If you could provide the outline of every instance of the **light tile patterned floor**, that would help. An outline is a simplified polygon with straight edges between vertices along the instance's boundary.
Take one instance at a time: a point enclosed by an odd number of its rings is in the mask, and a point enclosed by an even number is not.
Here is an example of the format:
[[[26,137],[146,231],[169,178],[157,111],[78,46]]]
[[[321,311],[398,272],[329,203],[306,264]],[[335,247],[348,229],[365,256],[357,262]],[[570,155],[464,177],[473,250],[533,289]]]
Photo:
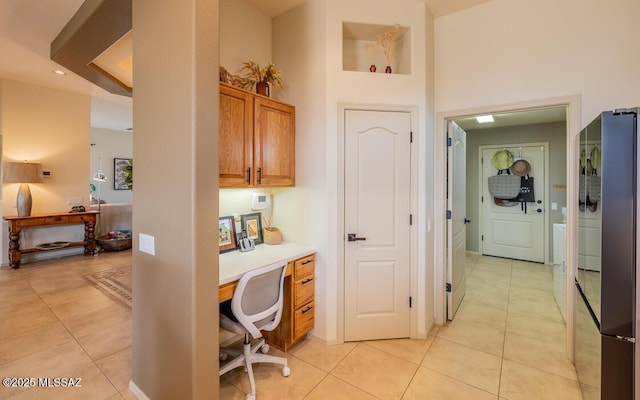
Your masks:
[[[277,366],[261,365],[255,366],[258,400],[304,399],[308,400],[465,399],[582,399],[573,366],[565,358],[565,328],[551,292],[552,279],[550,266],[509,260],[467,255],[467,293],[455,320],[446,326],[434,329],[425,341],[405,339],[352,343],[330,346],[315,338],[309,338],[286,354],[273,349],[269,352],[288,357],[292,376],[283,379]],[[57,260],[24,265],[20,270],[0,269],[0,376],[83,376],[83,388],[73,392],[49,389],[19,390],[0,388],[0,399],[135,399],[129,390],[131,330],[129,313],[90,285],[82,276],[87,273],[124,266],[130,262],[130,253],[103,253],[98,257],[70,257]],[[248,389],[248,381],[241,367],[220,378],[220,399],[243,399]]]

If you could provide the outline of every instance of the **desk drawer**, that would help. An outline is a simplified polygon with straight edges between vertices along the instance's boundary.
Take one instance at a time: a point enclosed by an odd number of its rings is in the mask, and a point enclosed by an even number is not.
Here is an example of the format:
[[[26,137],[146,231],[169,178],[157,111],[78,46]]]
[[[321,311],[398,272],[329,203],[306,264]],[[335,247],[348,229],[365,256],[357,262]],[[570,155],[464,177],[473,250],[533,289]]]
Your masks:
[[[308,304],[295,311],[294,324],[294,340],[304,335],[312,329],[314,328],[314,322],[315,306],[314,301]]]
[[[314,273],[315,263],[315,255],[311,255],[306,257],[299,259],[295,261],[295,271],[294,276],[296,280],[301,279],[305,277]]]
[[[300,280],[296,281],[295,286],[295,297],[294,308],[297,309],[314,298],[315,276],[312,274],[311,276],[307,276]]]

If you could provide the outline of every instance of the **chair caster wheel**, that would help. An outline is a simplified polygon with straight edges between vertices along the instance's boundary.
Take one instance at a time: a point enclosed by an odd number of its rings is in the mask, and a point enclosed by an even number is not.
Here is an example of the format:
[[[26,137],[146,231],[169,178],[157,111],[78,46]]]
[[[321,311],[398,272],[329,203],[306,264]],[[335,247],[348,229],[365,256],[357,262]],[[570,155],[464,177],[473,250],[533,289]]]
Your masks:
[[[222,361],[226,361],[228,358],[228,354],[224,353],[221,352],[219,355],[219,360]]]
[[[283,377],[287,377],[290,376],[290,368],[288,366],[284,366],[282,370],[282,373]]]
[[[268,344],[263,344],[265,345],[261,346],[260,350],[263,354],[267,354],[269,350],[269,348],[270,348]]]

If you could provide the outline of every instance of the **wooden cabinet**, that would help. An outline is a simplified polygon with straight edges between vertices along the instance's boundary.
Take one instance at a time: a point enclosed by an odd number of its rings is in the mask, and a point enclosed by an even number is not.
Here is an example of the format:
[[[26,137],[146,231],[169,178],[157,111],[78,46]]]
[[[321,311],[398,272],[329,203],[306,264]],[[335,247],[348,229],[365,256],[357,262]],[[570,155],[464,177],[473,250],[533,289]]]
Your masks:
[[[315,318],[315,305],[314,301],[315,285],[315,255],[313,254],[288,263],[288,268],[292,268],[292,274],[289,280],[285,280],[283,313],[280,324],[276,329],[270,332],[263,332],[268,342],[283,351],[287,351],[294,345],[305,338],[308,332],[314,328]]]
[[[225,84],[220,83],[220,137],[219,141],[220,187],[233,188],[275,186],[293,186],[295,182],[295,108],[290,105]]]

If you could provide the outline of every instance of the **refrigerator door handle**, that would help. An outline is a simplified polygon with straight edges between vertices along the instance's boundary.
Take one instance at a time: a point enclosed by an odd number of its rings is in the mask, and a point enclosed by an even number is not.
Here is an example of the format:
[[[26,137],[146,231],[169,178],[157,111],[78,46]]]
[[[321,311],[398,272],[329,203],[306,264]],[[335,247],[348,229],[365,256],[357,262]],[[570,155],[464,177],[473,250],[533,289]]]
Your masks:
[[[626,342],[635,344],[636,342],[636,338],[632,337],[625,337],[617,335],[616,334],[616,339]]]

